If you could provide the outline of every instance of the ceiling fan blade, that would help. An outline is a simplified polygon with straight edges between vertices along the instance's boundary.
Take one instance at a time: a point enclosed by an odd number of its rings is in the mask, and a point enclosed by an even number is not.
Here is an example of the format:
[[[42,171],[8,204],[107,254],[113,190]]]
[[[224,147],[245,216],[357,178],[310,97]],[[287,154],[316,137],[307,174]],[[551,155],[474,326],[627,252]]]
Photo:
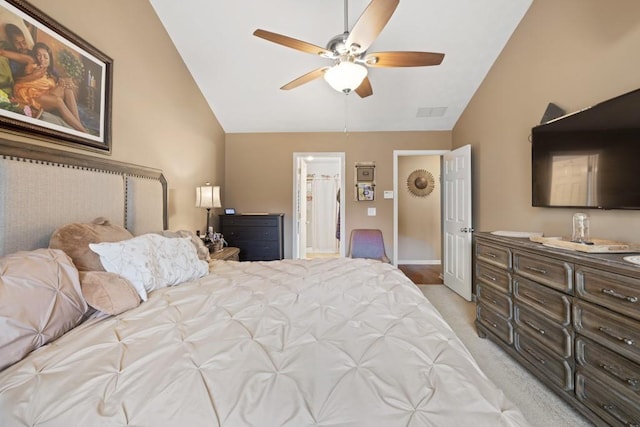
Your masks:
[[[326,66],[312,71],[303,75],[281,87],[280,89],[285,90],[290,90],[316,79],[322,77],[324,74],[330,67]]]
[[[372,87],[370,81],[366,76],[359,87],[355,89],[355,92],[362,98],[368,97],[369,96],[373,94]]]
[[[304,52],[327,57],[332,57],[333,53],[324,48],[299,40],[286,36],[260,29],[254,31],[253,35],[278,44]]]
[[[349,34],[345,45],[355,54],[365,52],[378,36],[393,14],[399,3],[399,0],[372,0],[360,17]]]
[[[407,67],[428,66],[439,65],[442,61],[445,55],[443,53],[421,52],[414,52],[409,51],[405,52],[377,52],[366,55],[364,61],[367,66],[374,67]]]

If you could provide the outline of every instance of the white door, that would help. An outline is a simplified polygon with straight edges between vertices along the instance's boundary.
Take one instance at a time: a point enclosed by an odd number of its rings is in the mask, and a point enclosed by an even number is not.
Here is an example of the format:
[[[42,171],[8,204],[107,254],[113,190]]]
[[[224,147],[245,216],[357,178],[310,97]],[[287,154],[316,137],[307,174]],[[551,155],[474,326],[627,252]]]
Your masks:
[[[302,157],[298,157],[297,168],[297,193],[295,199],[297,201],[295,230],[297,245],[297,253],[293,255],[295,259],[306,259],[306,249],[307,245],[306,241],[307,231],[307,166],[306,159]]]
[[[444,284],[467,300],[471,301],[472,289],[472,268],[471,264],[472,248],[472,241],[471,170],[471,145],[467,145],[443,155],[442,176],[443,180],[443,268]]]

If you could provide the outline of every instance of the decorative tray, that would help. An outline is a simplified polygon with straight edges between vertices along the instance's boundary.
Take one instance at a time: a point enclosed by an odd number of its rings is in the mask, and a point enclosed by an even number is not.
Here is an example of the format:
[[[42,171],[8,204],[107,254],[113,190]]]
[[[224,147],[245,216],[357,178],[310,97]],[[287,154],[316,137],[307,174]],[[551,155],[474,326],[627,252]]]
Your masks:
[[[640,245],[631,243],[615,241],[603,239],[591,239],[592,245],[574,242],[561,237],[543,237],[533,236],[529,239],[535,242],[542,243],[543,245],[556,248],[572,250],[589,253],[629,253],[640,252]]]

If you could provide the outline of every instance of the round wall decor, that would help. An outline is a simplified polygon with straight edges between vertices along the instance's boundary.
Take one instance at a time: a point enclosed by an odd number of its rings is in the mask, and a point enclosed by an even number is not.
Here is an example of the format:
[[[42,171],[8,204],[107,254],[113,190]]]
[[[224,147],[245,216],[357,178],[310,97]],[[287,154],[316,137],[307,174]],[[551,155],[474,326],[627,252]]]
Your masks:
[[[420,197],[425,197],[430,194],[433,190],[435,186],[435,179],[431,173],[423,169],[419,169],[412,172],[409,176],[407,180],[407,187],[410,193],[415,196]]]

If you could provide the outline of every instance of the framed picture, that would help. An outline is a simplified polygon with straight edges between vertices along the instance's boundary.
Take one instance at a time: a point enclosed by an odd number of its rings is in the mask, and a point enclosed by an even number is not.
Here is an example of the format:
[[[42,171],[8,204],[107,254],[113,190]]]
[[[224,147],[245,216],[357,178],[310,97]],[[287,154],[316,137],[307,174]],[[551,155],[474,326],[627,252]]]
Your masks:
[[[373,201],[375,192],[373,184],[367,183],[357,183],[357,201]]]
[[[356,180],[359,182],[373,182],[374,180],[374,176],[375,166],[356,166],[357,173]]]
[[[24,0],[0,0],[0,128],[53,142],[91,150],[111,152],[111,116],[112,60],[101,52]]]

